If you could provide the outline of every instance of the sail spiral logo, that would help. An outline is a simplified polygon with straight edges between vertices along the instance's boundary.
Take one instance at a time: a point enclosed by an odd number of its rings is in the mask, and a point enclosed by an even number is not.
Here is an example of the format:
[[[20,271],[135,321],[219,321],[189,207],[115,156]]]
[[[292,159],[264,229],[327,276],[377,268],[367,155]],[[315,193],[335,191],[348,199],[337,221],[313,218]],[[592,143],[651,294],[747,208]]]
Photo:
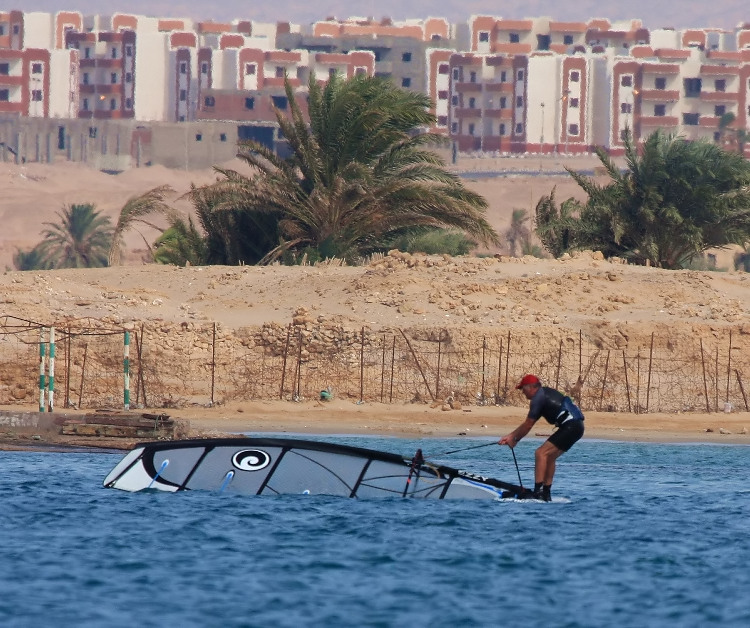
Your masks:
[[[257,471],[262,469],[269,465],[271,461],[270,455],[262,450],[243,450],[234,454],[232,458],[232,464],[238,469],[245,471]]]

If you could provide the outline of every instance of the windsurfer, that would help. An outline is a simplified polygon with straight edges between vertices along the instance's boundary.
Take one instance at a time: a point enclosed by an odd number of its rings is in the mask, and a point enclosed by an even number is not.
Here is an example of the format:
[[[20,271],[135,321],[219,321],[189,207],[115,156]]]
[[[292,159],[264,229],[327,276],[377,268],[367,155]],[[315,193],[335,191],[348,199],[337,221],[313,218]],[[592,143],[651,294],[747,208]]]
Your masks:
[[[579,408],[570,398],[554,388],[543,386],[539,378],[531,374],[527,374],[520,381],[516,388],[522,391],[524,395],[530,402],[529,412],[525,421],[509,434],[498,440],[498,445],[507,445],[512,448],[530,431],[539,418],[543,417],[558,428],[535,452],[535,485],[532,497],[546,501],[551,501],[551,487],[556,467],[556,459],[570,449],[584,434],[584,416]]]

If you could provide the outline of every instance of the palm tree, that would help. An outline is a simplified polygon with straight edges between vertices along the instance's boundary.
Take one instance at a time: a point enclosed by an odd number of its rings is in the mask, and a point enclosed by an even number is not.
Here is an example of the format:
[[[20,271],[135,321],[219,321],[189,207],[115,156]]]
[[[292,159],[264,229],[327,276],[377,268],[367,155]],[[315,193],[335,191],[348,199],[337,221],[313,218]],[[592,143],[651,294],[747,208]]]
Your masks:
[[[529,241],[531,234],[530,230],[526,224],[529,218],[525,209],[513,209],[512,214],[511,225],[505,233],[505,238],[508,244],[510,255],[515,258],[518,252],[523,246],[525,242]]]
[[[589,197],[584,205],[569,199],[567,207],[578,212],[578,219],[565,221],[575,247],[601,250],[605,256],[618,256],[667,268],[680,268],[706,249],[744,243],[750,239],[750,164],[739,154],[726,151],[708,141],[689,141],[656,131],[646,139],[639,152],[628,133],[625,144],[627,169],[622,172],[600,147],[597,153],[610,178],[610,182],[602,187],[586,175],[567,170]],[[563,224],[546,206],[549,220],[541,219],[537,207],[538,224],[548,233]]]
[[[204,238],[195,227],[192,218],[188,217],[187,224],[183,219],[175,217],[170,225],[156,241],[155,246],[154,260],[159,263],[166,264],[172,264],[180,266],[193,265],[191,266],[202,265],[207,262],[207,246]]]
[[[277,110],[276,115],[280,129],[291,149],[291,156],[285,160],[256,142],[243,142],[238,157],[253,169],[248,176],[233,170],[217,168],[223,179],[197,190],[202,202],[216,211],[236,211],[255,216],[273,215],[277,239],[261,261],[269,261],[283,257],[285,252],[316,249],[321,256],[353,259],[379,249],[391,235],[412,227],[454,227],[486,243],[498,244],[498,237],[485,218],[486,200],[465,188],[458,177],[446,170],[442,159],[425,147],[445,139],[419,130],[433,123],[428,97],[395,87],[388,79],[359,76],[346,80],[335,74],[322,86],[311,76],[309,84],[308,119],[302,113],[288,80],[285,87],[292,118]]]
[[[46,222],[47,228],[42,233],[44,240],[38,245],[41,265],[48,268],[73,268],[102,267],[107,265],[107,258],[113,235],[110,218],[97,212],[93,204],[75,204],[64,207],[62,211],[57,213],[60,219],[59,223]]]
[[[140,223],[161,231],[159,227],[146,220],[145,216],[155,213],[163,214],[174,220],[178,218],[173,209],[164,202],[165,195],[175,191],[169,186],[165,185],[154,188],[139,196],[130,198],[121,209],[114,231],[108,255],[108,264],[112,266],[119,265],[121,257],[122,238],[125,231],[133,227],[134,223]],[[141,233],[147,248],[151,250],[149,243]]]

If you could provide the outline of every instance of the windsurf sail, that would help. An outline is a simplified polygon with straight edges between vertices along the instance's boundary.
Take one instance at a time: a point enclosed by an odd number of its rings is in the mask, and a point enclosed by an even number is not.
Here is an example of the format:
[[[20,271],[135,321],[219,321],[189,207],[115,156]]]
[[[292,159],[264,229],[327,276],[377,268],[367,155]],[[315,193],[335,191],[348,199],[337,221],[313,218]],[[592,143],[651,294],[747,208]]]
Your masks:
[[[396,454],[345,445],[315,441],[279,438],[220,438],[210,439],[141,443],[126,455],[105,478],[103,486],[133,492],[148,489],[172,492],[187,490],[207,490],[248,495],[312,494],[362,498],[397,496],[431,499],[494,499],[520,495],[525,491],[522,487],[453,468],[434,464],[424,459],[420,451],[411,460]]]

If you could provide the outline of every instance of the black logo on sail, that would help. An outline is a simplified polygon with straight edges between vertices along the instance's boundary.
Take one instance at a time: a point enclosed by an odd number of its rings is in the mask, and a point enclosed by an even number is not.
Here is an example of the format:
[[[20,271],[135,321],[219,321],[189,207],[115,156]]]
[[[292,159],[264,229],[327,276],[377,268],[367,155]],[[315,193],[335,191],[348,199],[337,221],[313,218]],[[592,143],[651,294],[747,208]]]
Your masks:
[[[232,464],[238,469],[245,471],[255,471],[260,470],[268,466],[271,461],[270,455],[264,451],[255,449],[239,451],[232,456]]]

